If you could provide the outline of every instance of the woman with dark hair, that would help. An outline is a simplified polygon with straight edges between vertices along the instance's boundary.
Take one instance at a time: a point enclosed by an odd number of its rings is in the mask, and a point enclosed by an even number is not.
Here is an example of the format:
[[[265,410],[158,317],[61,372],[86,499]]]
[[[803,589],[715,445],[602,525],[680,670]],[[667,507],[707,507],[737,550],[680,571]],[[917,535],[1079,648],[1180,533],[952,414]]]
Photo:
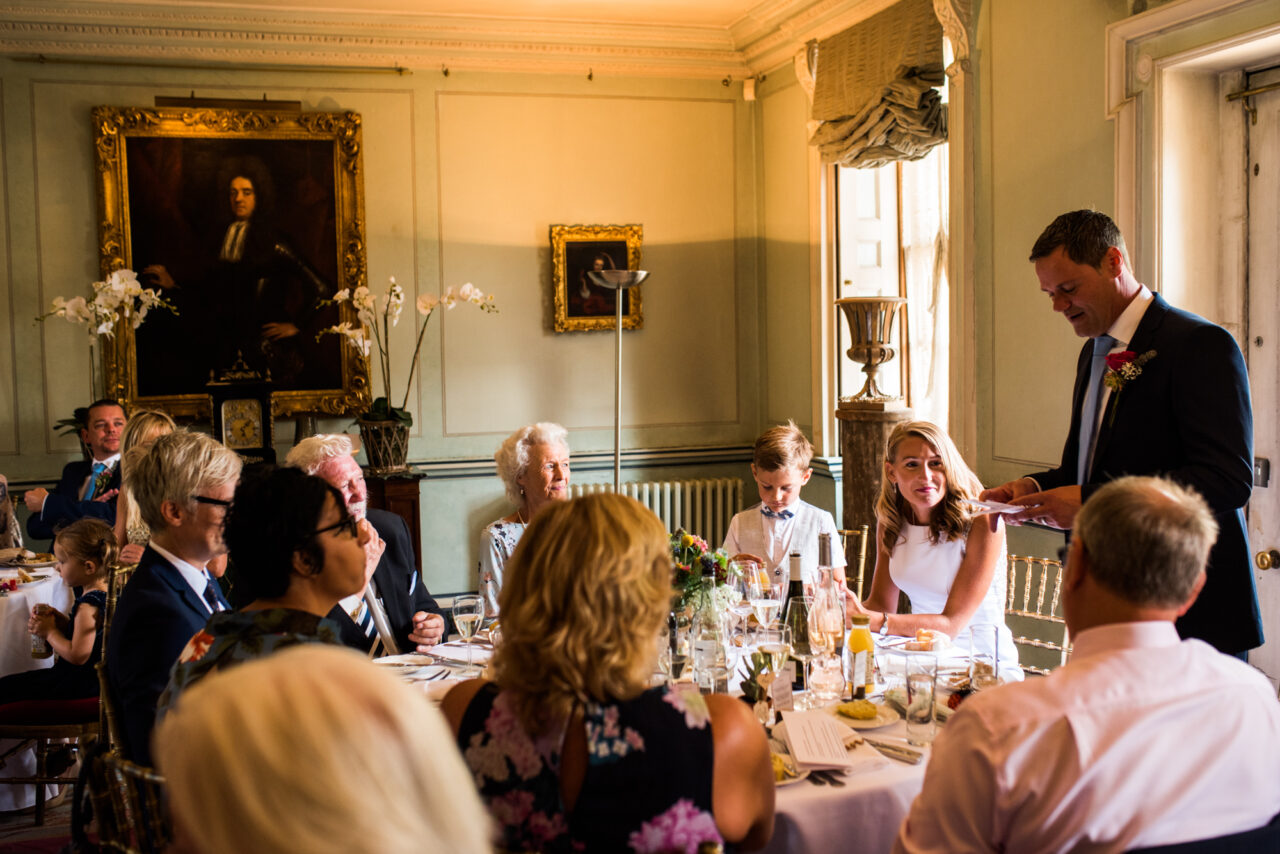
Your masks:
[[[208,673],[247,660],[263,657],[281,648],[302,643],[341,643],[337,626],[324,617],[341,598],[363,589],[366,582],[363,545],[368,535],[347,512],[340,493],[321,479],[292,468],[264,466],[244,471],[227,514],[224,537],[235,572],[240,601],[249,601],[241,610],[215,612],[204,629],[191,638],[177,660],[159,707],[161,714],[171,707],[181,692]]]

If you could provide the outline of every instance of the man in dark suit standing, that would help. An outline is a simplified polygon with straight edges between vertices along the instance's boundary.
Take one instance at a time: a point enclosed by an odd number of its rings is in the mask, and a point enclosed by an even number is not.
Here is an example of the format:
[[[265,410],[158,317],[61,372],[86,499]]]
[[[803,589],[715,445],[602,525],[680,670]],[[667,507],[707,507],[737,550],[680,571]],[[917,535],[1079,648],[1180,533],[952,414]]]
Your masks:
[[[1089,338],[1078,359],[1070,426],[1060,466],[987,489],[982,497],[1029,508],[1008,518],[1011,522],[1034,521],[1069,530],[1082,503],[1102,485],[1123,475],[1161,475],[1197,490],[1213,510],[1220,532],[1209,557],[1205,587],[1193,606],[1175,623],[1181,636],[1204,639],[1221,651],[1241,656],[1262,643],[1262,624],[1251,567],[1243,510],[1252,489],[1252,418],[1248,379],[1240,349],[1226,330],[1198,316],[1172,307],[1136,280],[1130,268],[1123,238],[1110,217],[1085,209],[1061,215],[1041,234],[1030,254],[1042,289],[1080,337]]]
[[[339,434],[322,434],[302,440],[290,452],[285,462],[323,479],[342,493],[348,512],[373,528],[376,534],[365,548],[372,574],[370,582],[374,600],[380,602],[396,646],[400,652],[425,652],[433,645],[441,641],[444,630],[443,613],[422,582],[407,524],[397,514],[367,507],[368,494],[362,471],[355,459],[350,437]],[[375,640],[375,623],[363,594],[341,601],[328,616],[342,627],[342,640],[349,646],[368,652]]]
[[[93,459],[72,461],[64,467],[59,484],[52,493],[40,487],[24,493],[24,501],[31,514],[27,521],[27,530],[30,537],[39,540],[51,539],[59,526],[84,517],[100,518],[113,525],[117,514],[115,497],[120,485],[120,444],[126,420],[123,408],[115,400],[103,399],[90,404],[80,431],[80,439],[89,450]]]
[[[204,627],[212,613],[229,607],[207,565],[225,551],[221,529],[240,474],[241,457],[206,435],[181,431],[159,437],[131,474],[131,487],[144,521],[153,533],[133,575],[121,593],[110,629],[104,658],[110,692],[120,718],[125,758],[150,766],[150,739],[158,698],[167,684],[171,668],[190,638]]]

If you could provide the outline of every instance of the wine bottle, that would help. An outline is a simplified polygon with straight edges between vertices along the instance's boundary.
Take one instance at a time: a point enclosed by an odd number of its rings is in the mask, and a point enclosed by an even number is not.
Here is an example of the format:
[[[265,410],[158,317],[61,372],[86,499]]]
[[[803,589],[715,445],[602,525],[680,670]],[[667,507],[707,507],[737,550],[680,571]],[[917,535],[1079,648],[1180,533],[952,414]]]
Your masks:
[[[805,673],[805,663],[812,654],[809,631],[807,608],[793,610],[792,601],[798,597],[803,603],[805,594],[803,583],[801,556],[797,551],[789,554],[789,579],[787,595],[784,605],[788,622],[792,630],[792,654],[789,659],[794,663],[793,693],[806,690]]]

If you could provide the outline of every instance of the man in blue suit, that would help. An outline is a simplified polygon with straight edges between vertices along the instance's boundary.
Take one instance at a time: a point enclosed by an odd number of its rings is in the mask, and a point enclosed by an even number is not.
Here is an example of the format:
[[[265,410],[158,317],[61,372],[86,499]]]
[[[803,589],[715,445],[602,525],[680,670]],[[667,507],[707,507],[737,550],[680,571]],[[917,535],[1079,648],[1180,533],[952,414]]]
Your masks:
[[[425,652],[442,639],[445,624],[443,613],[421,579],[407,524],[396,514],[367,506],[368,494],[362,471],[355,459],[351,439],[344,434],[322,434],[302,440],[289,453],[285,463],[320,477],[342,493],[348,512],[373,528],[375,535],[366,546],[371,588],[387,618],[389,628],[399,652]],[[344,644],[367,652],[375,642],[375,626],[362,597],[358,595],[341,601],[328,616],[341,627]]]
[[[126,421],[125,412],[115,400],[101,399],[90,405],[80,432],[81,439],[94,459],[73,461],[64,467],[60,481],[53,493],[38,487],[25,493],[24,501],[31,514],[26,524],[29,536],[37,540],[51,539],[58,527],[84,517],[100,518],[113,525],[116,515],[115,495],[120,485],[120,444]]]
[[[153,533],[138,566],[121,593],[110,629],[104,658],[111,697],[119,714],[125,758],[144,765],[151,765],[150,740],[158,698],[167,684],[171,667],[190,638],[204,627],[212,613],[229,607],[208,567],[211,560],[225,552],[221,529],[239,477],[242,459],[235,453],[204,434],[180,431],[160,437],[137,465],[132,488],[142,517]]]
[[[983,497],[1029,508],[1008,518],[1013,522],[1031,520],[1069,530],[1083,502],[1103,484],[1125,475],[1161,475],[1194,489],[1208,501],[1219,527],[1200,596],[1176,625],[1181,636],[1203,639],[1222,651],[1240,656],[1262,643],[1262,622],[1251,568],[1243,510],[1252,490],[1252,415],[1247,374],[1239,347],[1227,331],[1201,317],[1173,307],[1138,282],[1131,271],[1123,238],[1110,217],[1084,209],[1059,216],[1041,235],[1030,252],[1042,290],[1079,336],[1089,339],[1078,358],[1070,427],[1059,466],[984,491]]]

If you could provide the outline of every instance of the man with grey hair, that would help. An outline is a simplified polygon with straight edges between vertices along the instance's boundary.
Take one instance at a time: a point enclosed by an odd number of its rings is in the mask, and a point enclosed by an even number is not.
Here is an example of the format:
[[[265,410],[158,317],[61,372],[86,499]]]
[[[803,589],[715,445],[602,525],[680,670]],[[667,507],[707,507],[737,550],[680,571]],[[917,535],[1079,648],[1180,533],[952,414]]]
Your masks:
[[[366,546],[366,577],[374,599],[381,604],[391,634],[399,652],[425,651],[442,639],[445,624],[442,611],[421,580],[407,524],[396,514],[367,506],[368,494],[362,471],[354,458],[353,442],[346,434],[320,434],[300,441],[287,455],[286,464],[320,477],[342,493],[348,512],[373,533]],[[375,621],[362,592],[341,601],[328,616],[341,627],[343,643],[366,652],[375,642]]]
[[[142,517],[153,535],[128,583],[120,594],[104,656],[110,690],[121,724],[124,756],[135,762],[150,766],[150,734],[154,723],[157,700],[167,683],[170,670],[186,643],[203,628],[212,613],[229,608],[209,567],[212,560],[226,551],[222,537],[223,522],[241,472],[241,457],[204,434],[179,431],[159,437],[130,473],[130,486]]]
[[[1060,595],[1073,649],[1070,662],[1046,677],[986,690],[967,698],[934,744],[924,784],[896,841],[894,852],[1065,851],[1115,852],[1248,833],[1250,839],[1232,850],[1271,850],[1280,825],[1268,822],[1280,815],[1280,705],[1269,682],[1259,671],[1197,639],[1180,640],[1173,622],[1191,606],[1204,584],[1206,562],[1218,528],[1207,503],[1194,491],[1159,477],[1124,477],[1099,488],[1077,516]]]

